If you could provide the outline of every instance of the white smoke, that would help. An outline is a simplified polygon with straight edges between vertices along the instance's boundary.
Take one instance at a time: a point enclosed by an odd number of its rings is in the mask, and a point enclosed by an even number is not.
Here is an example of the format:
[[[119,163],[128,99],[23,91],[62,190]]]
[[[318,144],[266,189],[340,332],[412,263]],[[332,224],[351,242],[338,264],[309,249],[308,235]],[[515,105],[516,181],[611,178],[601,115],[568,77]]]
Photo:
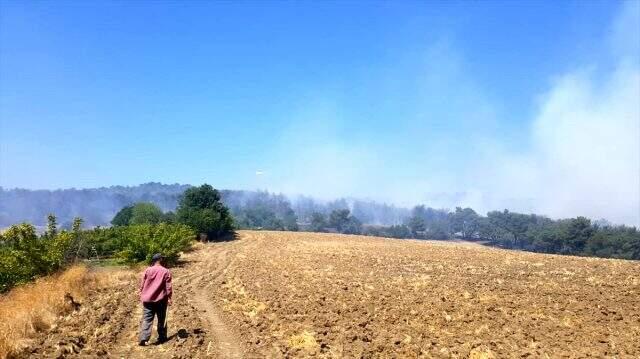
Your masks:
[[[533,211],[556,217],[583,215],[593,218],[605,218],[617,223],[640,225],[640,68],[638,48],[640,41],[640,7],[638,2],[628,2],[613,27],[612,47],[616,65],[608,71],[594,66],[577,70],[559,77],[545,96],[531,127],[532,146],[526,154],[515,157],[505,154],[492,156],[496,165],[493,178],[498,179],[494,185],[485,184],[491,194],[502,194],[504,198],[530,199],[528,203]]]
[[[584,62],[583,67],[554,77],[548,90],[534,99],[538,105],[527,132],[517,137],[523,142],[515,145],[513,134],[482,132],[483,126],[493,131],[497,115],[493,102],[484,97],[480,86],[459,73],[456,66],[444,65],[426,72],[446,78],[427,76],[428,88],[424,114],[417,118],[435,117],[429,111],[440,102],[453,104],[448,121],[458,121],[462,128],[458,138],[434,136],[416,146],[416,136],[437,132],[425,121],[426,129],[413,119],[404,119],[408,149],[370,142],[354,133],[345,136],[341,125],[343,119],[338,106],[320,106],[321,111],[311,110],[296,116],[291,127],[283,132],[270,173],[276,174],[267,185],[271,189],[291,194],[303,193],[319,197],[357,196],[389,201],[404,205],[423,203],[435,207],[470,206],[481,212],[507,208],[511,210],[543,214],[556,218],[584,215],[595,219],[604,218],[615,222],[640,226],[640,2],[626,2],[611,28],[608,64]],[[422,146],[424,162],[407,164],[404,155]],[[464,123],[478,114],[465,112],[467,108],[482,108],[481,121]],[[468,146],[463,158],[451,158],[454,146]],[[437,64],[447,63],[446,50],[441,62],[431,57]],[[394,119],[402,131],[403,119]]]

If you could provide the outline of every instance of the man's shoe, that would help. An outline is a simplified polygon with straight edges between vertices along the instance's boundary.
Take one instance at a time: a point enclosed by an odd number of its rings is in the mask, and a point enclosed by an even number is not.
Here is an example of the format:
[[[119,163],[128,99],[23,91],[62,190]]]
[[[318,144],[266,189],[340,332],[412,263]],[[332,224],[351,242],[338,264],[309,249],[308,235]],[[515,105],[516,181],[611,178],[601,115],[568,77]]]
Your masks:
[[[139,346],[146,346],[146,342],[147,342],[146,340],[142,340],[139,342]]]

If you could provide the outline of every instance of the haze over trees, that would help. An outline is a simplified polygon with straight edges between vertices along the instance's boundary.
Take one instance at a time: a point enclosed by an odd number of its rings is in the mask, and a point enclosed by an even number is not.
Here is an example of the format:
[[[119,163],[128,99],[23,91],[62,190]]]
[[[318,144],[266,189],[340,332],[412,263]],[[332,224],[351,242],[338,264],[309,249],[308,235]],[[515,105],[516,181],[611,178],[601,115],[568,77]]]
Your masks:
[[[502,247],[540,252],[635,259],[640,258],[640,235],[635,227],[612,225],[602,220],[595,222],[583,217],[555,220],[540,215],[519,213],[506,210],[488,212],[485,216],[469,208],[456,208],[452,211],[419,205],[409,209],[368,201],[346,199],[324,202],[307,197],[297,197],[292,201],[284,195],[260,191],[218,191],[207,185],[196,187],[151,183],[133,187],[115,187],[87,190],[37,191],[0,189],[0,225],[5,226],[27,220],[36,214],[41,216],[36,223],[44,232],[46,216],[54,206],[60,204],[68,216],[70,209],[87,211],[87,218],[101,219],[97,222],[84,221],[89,228],[99,225],[127,226],[137,224],[182,223],[214,238],[235,229],[299,230],[372,235],[395,238],[433,239],[438,240],[457,239],[472,240]],[[71,229],[73,218],[64,217],[60,228]],[[95,205],[89,206],[82,201],[97,200]],[[113,209],[114,203],[123,203],[120,207]],[[34,206],[27,205],[33,199]]]

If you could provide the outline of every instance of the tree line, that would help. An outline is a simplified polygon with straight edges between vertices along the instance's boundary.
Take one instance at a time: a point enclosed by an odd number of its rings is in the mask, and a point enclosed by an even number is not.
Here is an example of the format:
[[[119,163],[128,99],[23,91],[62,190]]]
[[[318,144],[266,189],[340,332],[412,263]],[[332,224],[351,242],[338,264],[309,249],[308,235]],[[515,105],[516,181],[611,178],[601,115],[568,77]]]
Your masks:
[[[124,207],[137,203],[152,203],[164,212],[175,211],[184,192],[193,186],[176,184],[164,184],[151,182],[135,186],[116,186],[86,189],[41,190],[11,189],[0,188],[0,228],[7,227],[15,223],[26,222],[33,224],[41,231],[46,225],[46,218],[49,213],[55,213],[62,228],[70,229],[74,218],[82,217],[86,227],[109,226],[114,214]],[[231,211],[238,225],[244,227],[261,226],[261,221],[269,227],[289,229],[295,226],[291,220],[291,211],[297,216],[297,223],[309,223],[312,213],[319,212],[328,216],[333,209],[349,208],[354,216],[364,223],[370,224],[389,225],[399,223],[411,213],[409,209],[372,201],[353,199],[338,199],[334,201],[322,202],[303,196],[289,198],[281,194],[275,194],[264,191],[219,190],[222,201]],[[255,202],[264,204],[274,210],[277,218],[269,217],[270,213],[255,208]],[[241,213],[246,205],[254,208],[246,213]]]
[[[281,230],[300,230],[316,232],[330,232],[368,235],[402,239],[428,239],[439,240],[458,239],[478,241],[499,247],[537,252],[628,259],[640,259],[640,234],[636,227],[612,225],[602,220],[596,222],[584,217],[554,220],[542,215],[518,213],[506,210],[489,212],[484,216],[469,208],[458,207],[453,211],[432,208],[422,205],[416,206],[403,217],[398,217],[398,223],[388,225],[374,224],[362,220],[356,211],[359,202],[355,201],[350,204],[345,200],[340,200],[321,205],[309,199],[305,200],[305,218],[299,218],[286,197],[263,192],[253,196],[249,200],[237,203],[231,211],[237,228]],[[300,207],[300,201],[295,204]]]
[[[635,227],[611,225],[605,222],[594,222],[584,217],[555,220],[540,215],[519,213],[506,210],[488,212],[486,216],[482,216],[472,209],[458,207],[453,211],[431,208],[423,205],[415,206],[400,223],[391,225],[377,225],[364,222],[348,208],[349,204],[345,201],[335,201],[323,207],[316,205],[304,220],[300,220],[286,197],[258,191],[236,202],[229,210],[231,226],[238,229],[252,229],[323,232],[377,236],[402,239],[427,239],[440,240],[457,239],[481,241],[490,245],[536,252],[630,259],[640,259],[640,233]],[[127,224],[143,223],[176,222],[181,215],[170,212],[163,213],[158,207],[147,202],[125,207],[113,218],[112,225],[121,225],[122,216],[129,218]]]
[[[421,205],[413,208],[411,215],[400,224],[387,226],[361,225],[357,218],[350,215],[348,209],[334,210],[328,217],[320,213],[315,213],[308,229],[312,231],[335,231],[343,233],[358,234],[404,239],[429,239],[438,240],[459,239],[483,242],[490,245],[536,252],[627,259],[640,259],[640,233],[637,228],[623,225],[617,226],[606,223],[595,223],[584,217],[555,220],[540,215],[519,213],[506,210],[488,212],[486,216],[480,215],[470,208],[457,207],[453,212],[442,209],[434,209]]]
[[[183,251],[188,250],[194,240],[199,237],[214,239],[229,235],[233,229],[233,220],[228,210],[221,201],[220,193],[208,185],[187,189],[182,195],[176,212],[164,212],[152,203],[138,203],[126,206],[120,210],[112,220],[113,226],[82,229],[83,220],[79,217],[74,219],[70,229],[63,229],[58,224],[56,216],[52,214],[48,215],[46,230],[40,235],[32,224],[24,223],[13,225],[0,234],[0,292],[6,291],[14,286],[57,271],[68,265],[82,260],[111,258],[123,263],[134,263],[148,261],[154,253],[162,253],[169,264],[175,263]]]
[[[304,218],[300,219],[286,197],[265,192],[254,192],[232,198],[228,207],[224,201],[225,193],[206,185],[186,189],[179,198],[175,211],[163,211],[158,205],[148,202],[138,202],[124,205],[111,219],[111,226],[82,229],[83,219],[75,217],[70,226],[60,226],[55,215],[49,214],[45,231],[40,235],[32,224],[24,223],[12,226],[0,234],[0,291],[55,271],[75,261],[93,258],[113,258],[124,263],[146,262],[155,252],[162,252],[170,262],[175,262],[182,251],[187,250],[195,238],[214,240],[231,234],[234,229],[245,229],[326,232],[367,235],[403,239],[426,239],[439,240],[458,239],[478,241],[501,247],[539,252],[630,259],[640,259],[640,233],[637,228],[592,221],[584,217],[554,220],[544,216],[505,211],[490,211],[486,216],[480,215],[470,208],[457,208],[453,211],[429,208],[423,205],[414,207],[399,223],[388,225],[365,223],[350,209],[347,201],[336,201],[321,206],[310,202]]]

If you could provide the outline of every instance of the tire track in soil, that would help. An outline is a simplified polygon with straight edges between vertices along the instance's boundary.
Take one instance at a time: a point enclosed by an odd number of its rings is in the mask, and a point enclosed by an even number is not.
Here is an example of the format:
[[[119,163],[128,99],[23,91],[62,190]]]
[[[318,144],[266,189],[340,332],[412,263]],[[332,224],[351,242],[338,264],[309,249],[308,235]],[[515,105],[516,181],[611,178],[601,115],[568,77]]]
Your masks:
[[[208,354],[215,346],[213,350],[219,357],[226,358],[243,358],[245,352],[237,338],[238,337],[225,322],[221,312],[215,303],[210,299],[209,295],[214,291],[211,287],[219,284],[220,278],[224,276],[227,270],[234,260],[230,258],[229,251],[231,247],[237,252],[238,248],[246,244],[241,241],[235,241],[231,243],[221,243],[209,244],[202,250],[197,252],[197,261],[201,263],[206,269],[207,273],[193,276],[190,285],[195,286],[192,297],[194,306],[200,310],[198,314],[207,324],[215,341],[210,341],[207,347]]]
[[[184,265],[172,269],[174,290],[174,302],[167,312],[169,341],[162,345],[138,346],[139,325],[142,312],[137,293],[140,273],[130,274],[126,280],[113,287],[106,288],[89,297],[82,310],[71,315],[58,323],[56,328],[37,341],[24,356],[38,358],[71,358],[75,357],[142,358],[243,358],[246,352],[239,337],[228,323],[217,298],[222,289],[220,285],[224,282],[228,267],[233,264],[238,253],[250,244],[243,239],[229,242],[200,244],[191,252],[184,254]],[[151,341],[155,341],[155,325]]]
[[[191,351],[187,357],[198,357],[243,358],[245,352],[237,336],[224,321],[222,313],[210,296],[216,292],[215,286],[218,286],[227,269],[234,262],[228,252],[232,249],[236,252],[241,248],[246,246],[246,242],[238,240],[237,241],[205,244],[193,252],[187,254],[183,257],[186,262],[184,267],[173,270],[174,276],[174,305],[169,308],[168,323],[170,327],[169,333],[171,336],[171,326],[176,324],[175,320],[183,316],[186,323],[198,322],[204,336],[198,342],[197,352]],[[118,357],[123,358],[143,358],[153,355],[148,348],[137,347],[137,339],[140,318],[142,312],[138,305],[137,315],[133,316],[124,332],[130,335],[120,336],[116,345]],[[171,354],[170,350],[163,354]],[[157,354],[157,350],[151,350]]]
[[[113,345],[114,350],[109,350],[108,353],[112,356],[117,357],[128,358],[132,357],[133,344],[137,345],[137,338],[133,337],[133,335],[137,335],[138,327],[141,316],[140,304],[137,301],[131,304],[131,308],[127,308],[127,316],[129,319],[126,325],[123,326],[121,331],[116,335],[115,342]]]
[[[138,346],[139,327],[142,313],[141,306],[137,299],[128,303],[127,316],[128,320],[116,337],[113,344],[109,345],[109,357],[118,358],[146,358],[151,356],[159,358],[170,357],[205,357],[209,356],[203,347],[208,333],[203,328],[203,322],[198,315],[199,309],[193,306],[187,298],[192,294],[190,289],[189,278],[193,276],[193,266],[188,263],[185,267],[172,268],[174,289],[174,304],[168,308],[167,317],[169,342],[159,346],[150,345],[143,347]],[[156,329],[154,324],[151,342],[155,341]],[[187,336],[182,338],[177,334],[182,330]],[[137,290],[137,281],[134,288]]]

